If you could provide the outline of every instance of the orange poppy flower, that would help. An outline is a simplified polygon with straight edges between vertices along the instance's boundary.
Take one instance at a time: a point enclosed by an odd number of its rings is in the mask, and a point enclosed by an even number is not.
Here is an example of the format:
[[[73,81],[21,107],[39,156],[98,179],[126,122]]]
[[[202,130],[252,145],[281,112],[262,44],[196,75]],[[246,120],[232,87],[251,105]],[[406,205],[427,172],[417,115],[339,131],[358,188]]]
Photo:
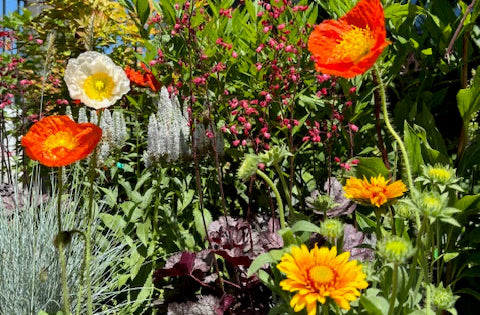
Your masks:
[[[51,167],[59,167],[68,165],[85,158],[93,151],[100,140],[102,135],[102,129],[91,123],[84,123],[78,124],[67,116],[63,115],[61,116],[49,116],[42,119],[33,125],[21,141],[26,153],[31,159],[39,161],[43,165]]]
[[[372,177],[368,181],[364,176],[364,179],[353,178],[349,178],[343,188],[345,192],[345,196],[360,203],[369,204],[379,207],[386,203],[391,201],[395,198],[402,196],[407,189],[404,183],[400,179],[390,184],[381,174],[377,177]]]
[[[155,92],[159,91],[159,90],[161,86],[160,82],[158,82],[152,72],[142,63],[141,62],[141,66],[145,72],[143,73],[139,71],[133,69],[128,66],[125,68],[125,72],[129,80],[133,83],[140,86],[145,87],[150,87],[151,90]]]
[[[337,20],[327,20],[316,26],[314,30],[311,34],[308,41],[308,49],[313,55],[317,71],[327,74],[340,76],[346,78],[351,78],[357,75],[362,74],[372,67],[383,50],[388,46],[390,42],[386,40],[386,33],[383,9],[380,0],[361,0],[348,13]]]

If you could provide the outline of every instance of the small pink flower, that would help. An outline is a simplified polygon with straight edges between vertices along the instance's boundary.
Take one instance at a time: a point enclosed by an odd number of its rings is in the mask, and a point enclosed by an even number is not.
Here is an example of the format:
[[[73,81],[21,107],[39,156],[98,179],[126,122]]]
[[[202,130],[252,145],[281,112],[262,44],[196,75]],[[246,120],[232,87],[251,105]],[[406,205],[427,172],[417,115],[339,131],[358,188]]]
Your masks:
[[[354,159],[350,162],[355,165],[356,165],[360,163],[360,160],[358,159]]]
[[[214,136],[214,134],[210,131],[206,131],[205,134],[207,138],[212,139]]]
[[[41,39],[36,39],[36,43],[39,45],[43,44],[43,40]]]
[[[240,143],[240,140],[236,139],[238,140],[235,140],[232,142],[233,146],[237,147]]]
[[[355,93],[357,89],[357,87],[356,86],[352,86],[354,87],[350,88],[349,92],[351,93]]]
[[[359,127],[353,124],[349,123],[349,127],[354,133],[357,132],[359,128],[357,128]]]
[[[238,58],[238,53],[234,51],[232,52],[232,56],[234,59]]]

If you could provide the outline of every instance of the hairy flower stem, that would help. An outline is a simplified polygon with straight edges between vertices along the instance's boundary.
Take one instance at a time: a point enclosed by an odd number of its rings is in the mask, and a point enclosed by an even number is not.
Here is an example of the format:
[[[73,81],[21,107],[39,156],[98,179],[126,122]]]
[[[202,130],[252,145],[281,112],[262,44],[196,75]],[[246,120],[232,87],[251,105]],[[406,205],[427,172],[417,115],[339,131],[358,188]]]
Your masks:
[[[391,124],[388,113],[385,86],[381,77],[379,69],[376,63],[374,67],[375,76],[377,77],[382,107],[383,112],[383,116],[386,126],[388,130],[397,142],[402,153],[405,169],[407,174],[408,186],[410,190],[413,188],[413,183],[412,176],[409,159],[403,142],[399,135],[396,132]]]
[[[91,227],[93,219],[93,213],[94,183],[96,170],[97,156],[97,147],[93,153],[90,165],[89,174],[89,201],[87,210],[86,221],[85,244],[84,260],[85,268],[85,276],[87,299],[87,315],[93,315],[93,303],[92,299],[91,278],[90,271],[91,255],[91,251],[92,243],[91,245],[92,234]],[[100,125],[102,113],[100,109],[98,116],[98,124]]]
[[[262,171],[258,169],[257,168],[256,173],[256,174],[263,178],[269,186],[273,191],[275,195],[277,201],[279,212],[280,226],[282,230],[286,227],[285,221],[284,208],[282,200],[279,192],[272,180]]]
[[[420,252],[421,238],[426,228],[428,220],[428,217],[425,217],[418,232],[416,240],[415,251],[409,273],[406,288],[411,288],[413,284],[414,279],[416,278],[415,275],[417,265]],[[423,268],[420,268],[420,274],[417,280],[417,284],[414,290],[414,297],[418,293],[419,285],[422,280],[424,276],[423,272]],[[403,294],[399,301],[401,306],[406,300],[408,296],[407,294]]]
[[[390,299],[388,315],[392,315],[393,314],[396,298],[397,289],[398,269],[398,264],[396,263],[394,263],[392,278],[392,293]]]
[[[84,278],[85,268],[85,260],[83,260],[80,269],[80,279],[77,294],[77,302],[76,315],[81,315],[81,304],[83,293]],[[85,235],[86,234],[81,231],[75,231],[80,234],[84,240],[85,244],[86,243],[86,239]],[[84,249],[84,257],[86,254],[86,246]]]
[[[69,292],[68,287],[67,276],[66,263],[66,259],[64,251],[64,242],[65,238],[63,234],[62,228],[61,209],[61,199],[63,191],[62,174],[63,168],[59,166],[57,176],[58,174],[58,195],[57,202],[58,200],[57,209],[57,222],[58,228],[57,241],[57,250],[58,250],[61,269],[62,295],[63,303],[63,310],[66,315],[70,314]]]

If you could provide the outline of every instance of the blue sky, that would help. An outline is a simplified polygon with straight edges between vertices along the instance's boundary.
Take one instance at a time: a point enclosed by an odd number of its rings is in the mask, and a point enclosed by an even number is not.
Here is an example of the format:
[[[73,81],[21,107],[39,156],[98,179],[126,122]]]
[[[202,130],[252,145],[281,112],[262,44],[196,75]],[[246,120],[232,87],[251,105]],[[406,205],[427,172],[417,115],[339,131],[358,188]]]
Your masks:
[[[11,12],[16,10],[17,8],[17,0],[6,0],[6,11],[8,15]],[[3,13],[2,1],[0,0],[0,8],[2,9],[2,13],[1,11],[0,14]]]

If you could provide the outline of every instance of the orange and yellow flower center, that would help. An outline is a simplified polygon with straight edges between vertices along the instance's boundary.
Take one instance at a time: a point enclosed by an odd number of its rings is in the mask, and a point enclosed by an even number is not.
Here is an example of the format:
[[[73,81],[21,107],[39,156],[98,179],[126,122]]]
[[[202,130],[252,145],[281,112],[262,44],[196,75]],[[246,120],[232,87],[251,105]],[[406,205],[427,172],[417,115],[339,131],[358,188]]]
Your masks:
[[[341,39],[337,40],[338,44],[334,49],[333,56],[338,60],[347,59],[351,60],[355,63],[368,54],[375,43],[375,39],[369,27],[364,28],[360,28],[352,25],[350,30],[346,32],[341,35]]]
[[[97,100],[102,100],[111,96],[115,84],[114,83],[112,78],[108,74],[103,72],[99,72],[92,75],[87,78],[84,83],[84,90],[86,94],[90,99]]]
[[[318,285],[326,284],[330,282],[334,279],[334,274],[331,268],[327,266],[319,265],[313,267],[310,271],[310,278]]]
[[[66,149],[70,151],[75,149],[79,144],[77,140],[72,133],[64,131],[60,131],[51,135],[46,139],[43,145],[44,150],[47,154],[52,155],[56,155],[55,152],[60,149]]]

